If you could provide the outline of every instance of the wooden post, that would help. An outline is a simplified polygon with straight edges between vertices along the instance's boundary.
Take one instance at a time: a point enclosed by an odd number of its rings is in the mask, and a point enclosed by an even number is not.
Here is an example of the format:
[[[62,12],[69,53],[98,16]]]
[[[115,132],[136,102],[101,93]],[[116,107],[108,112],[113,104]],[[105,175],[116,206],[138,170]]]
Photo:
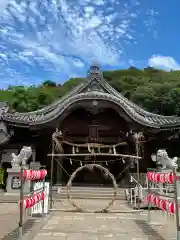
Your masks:
[[[150,216],[151,212],[150,214],[151,207],[149,201],[148,202],[148,223],[152,222],[151,221],[151,214]],[[147,194],[151,193],[150,192],[150,183],[147,177],[147,185],[148,189]]]
[[[177,236],[177,240],[180,240],[180,232],[179,217],[179,210],[178,197],[179,197],[178,193],[179,177],[177,181],[176,176],[176,170],[177,169],[173,168],[173,172],[174,184],[174,190],[175,206],[176,222]],[[178,180],[178,185],[177,183]]]
[[[20,192],[20,210],[19,214],[20,212],[19,219],[19,240],[22,240],[23,238],[23,217],[24,213],[23,208],[24,207],[23,204],[24,195],[23,192],[24,184],[23,171],[23,167],[21,164],[20,179],[21,183]]]
[[[138,189],[138,211],[140,208],[140,178],[139,173],[140,175],[139,168],[139,159],[137,158],[136,161],[137,171],[137,175]],[[139,144],[137,139],[136,141],[136,151],[137,157],[139,156]]]
[[[53,188],[52,190],[53,186],[53,176],[54,162],[54,142],[52,142],[52,147],[51,162],[51,173],[50,188],[50,209],[52,209],[53,201]]]

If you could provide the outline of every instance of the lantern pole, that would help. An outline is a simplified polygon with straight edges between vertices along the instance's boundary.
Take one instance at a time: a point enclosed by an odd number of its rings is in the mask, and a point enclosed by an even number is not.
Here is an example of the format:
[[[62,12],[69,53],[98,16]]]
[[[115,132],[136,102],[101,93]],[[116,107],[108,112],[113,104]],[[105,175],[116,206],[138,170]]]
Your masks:
[[[178,199],[179,191],[178,193],[179,178],[177,181],[176,176],[176,168],[173,167],[173,175],[174,189],[175,205],[176,222],[177,236],[177,240],[180,240],[180,232],[179,217],[179,208]],[[177,182],[178,180],[178,184]]]
[[[139,158],[138,160],[139,154],[139,147],[138,140],[136,140],[136,151],[137,157],[136,161],[137,171],[137,175],[138,189],[138,211],[140,208],[140,178],[139,173],[140,175],[139,170]]]

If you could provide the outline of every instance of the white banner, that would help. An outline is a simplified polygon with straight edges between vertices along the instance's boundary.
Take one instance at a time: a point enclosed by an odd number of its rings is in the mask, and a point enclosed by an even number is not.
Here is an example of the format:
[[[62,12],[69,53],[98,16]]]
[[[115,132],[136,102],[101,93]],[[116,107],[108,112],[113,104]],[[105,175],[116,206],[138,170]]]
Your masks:
[[[43,200],[34,205],[31,209],[31,215],[36,214],[48,214],[48,210],[49,194],[49,183],[47,182],[45,182],[45,191],[44,208],[44,212],[43,209]],[[34,184],[34,190],[33,188],[34,193],[39,192],[37,193],[42,192],[43,192],[43,182],[41,181],[42,182],[38,182]]]

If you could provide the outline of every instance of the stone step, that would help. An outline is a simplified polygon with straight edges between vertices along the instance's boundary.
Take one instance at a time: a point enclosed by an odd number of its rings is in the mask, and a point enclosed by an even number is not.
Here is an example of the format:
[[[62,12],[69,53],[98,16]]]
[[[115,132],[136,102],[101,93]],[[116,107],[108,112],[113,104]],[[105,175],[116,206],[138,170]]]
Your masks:
[[[113,193],[114,193],[114,189],[113,188],[97,187],[72,187],[72,189],[70,191],[72,198],[79,199],[112,199]],[[67,188],[65,187],[54,187],[53,190],[53,197],[54,195],[56,199],[66,199],[67,197]],[[117,196],[116,194],[116,199],[124,199],[125,197],[124,189],[118,189]]]
[[[73,185],[71,192],[71,196],[75,199],[111,199],[113,194],[113,188],[103,187],[74,187]],[[18,203],[19,201],[19,195],[13,195],[5,193],[0,193],[0,203]],[[61,187],[60,192],[61,193],[57,194],[58,188],[58,186],[53,186],[53,198],[58,200],[63,199],[67,199],[67,188],[63,186]],[[118,188],[118,192],[116,196],[116,199],[125,199],[125,193],[124,189]]]

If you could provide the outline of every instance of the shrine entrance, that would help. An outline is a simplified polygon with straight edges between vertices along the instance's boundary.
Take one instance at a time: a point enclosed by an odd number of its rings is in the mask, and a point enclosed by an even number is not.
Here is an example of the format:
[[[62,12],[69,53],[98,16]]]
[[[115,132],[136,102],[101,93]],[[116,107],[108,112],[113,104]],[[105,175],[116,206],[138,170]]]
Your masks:
[[[60,125],[58,131],[53,135],[54,143],[54,154],[55,164],[54,168],[56,177],[56,184],[66,185],[70,177],[76,169],[87,164],[97,164],[107,169],[115,178],[118,184],[122,185],[129,183],[129,175],[130,167],[133,165],[134,159],[131,155],[135,155],[134,143],[130,135],[127,134],[130,130],[127,122],[124,117],[120,116],[118,112],[111,108],[86,109],[82,107],[78,107],[69,113],[67,113]],[[103,177],[100,169],[95,168],[91,171],[85,169],[77,174],[77,175],[73,180],[73,184],[78,186],[85,185],[92,185],[107,186],[112,184],[111,179]]]

